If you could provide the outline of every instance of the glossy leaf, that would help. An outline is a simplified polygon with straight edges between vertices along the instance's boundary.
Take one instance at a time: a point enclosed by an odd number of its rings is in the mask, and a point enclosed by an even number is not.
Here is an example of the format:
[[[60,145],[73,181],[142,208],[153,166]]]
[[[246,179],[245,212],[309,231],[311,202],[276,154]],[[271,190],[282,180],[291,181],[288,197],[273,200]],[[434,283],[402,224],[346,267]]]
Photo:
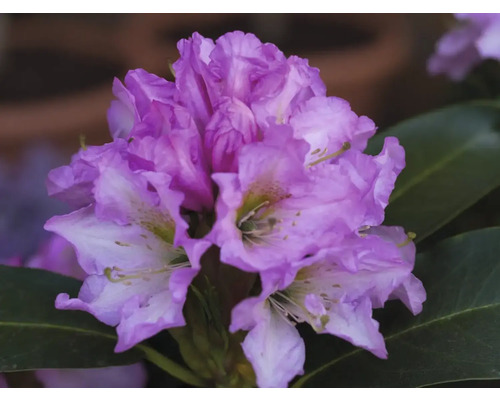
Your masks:
[[[420,316],[412,317],[407,310],[391,314],[391,318],[380,324],[385,337],[389,356],[388,360],[381,360],[363,350],[351,347],[351,351],[342,353],[319,368],[310,371],[296,382],[296,386],[385,387],[411,387],[471,379],[500,379],[500,228],[490,228],[467,233],[445,240],[429,251],[417,256],[416,273],[422,280],[427,291],[428,299]],[[309,351],[308,357],[316,356]]]
[[[76,296],[82,283],[77,280],[41,270],[0,266],[0,371],[14,371],[47,368],[77,368],[100,367],[133,363],[144,357],[141,351],[131,350],[124,353],[114,353],[114,347],[117,339],[113,328],[106,326],[87,313],[76,311],[60,311],[55,309],[54,300],[58,293],[66,292]]]
[[[406,230],[416,232],[418,242],[437,230],[500,185],[500,106],[493,102],[477,102],[449,107],[413,118],[383,132],[371,141],[368,151],[373,154],[379,153],[385,136],[396,136],[405,149],[406,155],[406,167],[400,175],[386,211],[385,225],[397,225],[404,226]]]

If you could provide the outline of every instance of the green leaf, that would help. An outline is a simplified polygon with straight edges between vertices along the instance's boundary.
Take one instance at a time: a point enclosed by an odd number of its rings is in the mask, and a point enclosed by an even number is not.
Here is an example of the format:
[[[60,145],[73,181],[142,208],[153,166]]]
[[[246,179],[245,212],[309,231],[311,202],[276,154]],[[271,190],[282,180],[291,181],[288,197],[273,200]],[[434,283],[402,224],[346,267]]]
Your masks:
[[[342,353],[322,366],[310,371],[296,382],[295,386],[386,387],[411,387],[471,379],[500,379],[500,228],[496,227],[467,233],[445,240],[429,251],[418,255],[416,263],[416,274],[424,283],[428,298],[420,315],[414,318],[406,311],[390,315],[393,321],[382,321],[381,326],[384,334],[389,355],[388,360],[380,360],[366,351],[357,349]]]
[[[54,301],[58,293],[66,292],[75,297],[81,285],[80,281],[46,271],[25,268],[0,266],[0,371],[15,371],[45,368],[85,368],[129,364],[144,358],[142,352],[135,349],[122,353],[113,353],[117,339],[114,329],[103,324],[87,313],[76,311],[60,311],[55,309]]]
[[[406,150],[406,167],[400,175],[386,211],[385,225],[399,225],[417,234],[418,242],[437,230],[500,185],[500,106],[493,102],[477,102],[457,105],[416,117],[399,124],[377,136],[370,142],[368,151],[372,154],[378,153],[382,147],[384,137],[395,135]]]

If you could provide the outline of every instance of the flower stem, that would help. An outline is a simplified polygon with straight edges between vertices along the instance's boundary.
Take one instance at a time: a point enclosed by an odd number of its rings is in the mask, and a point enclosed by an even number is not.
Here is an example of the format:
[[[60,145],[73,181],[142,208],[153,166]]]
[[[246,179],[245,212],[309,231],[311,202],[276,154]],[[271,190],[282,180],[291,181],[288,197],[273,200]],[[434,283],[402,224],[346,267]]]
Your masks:
[[[206,387],[207,383],[202,379],[193,374],[192,372],[166,357],[157,351],[150,347],[143,345],[135,346],[144,353],[146,359],[160,368],[172,376],[190,385],[198,387]]]

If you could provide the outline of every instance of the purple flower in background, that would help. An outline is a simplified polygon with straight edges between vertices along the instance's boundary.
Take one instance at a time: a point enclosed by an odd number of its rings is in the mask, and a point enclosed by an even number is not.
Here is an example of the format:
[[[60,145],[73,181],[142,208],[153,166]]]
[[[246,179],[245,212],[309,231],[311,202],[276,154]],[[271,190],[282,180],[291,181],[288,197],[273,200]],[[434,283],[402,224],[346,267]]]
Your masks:
[[[87,275],[78,264],[74,250],[70,243],[60,236],[52,235],[49,240],[41,245],[38,252],[26,262],[26,266],[32,268],[42,269],[78,279],[83,281]]]
[[[183,308],[188,289],[201,269],[201,258],[211,245],[220,248],[220,259],[203,264],[207,269],[220,262],[260,276],[261,286],[233,309],[230,331],[249,331],[242,344],[244,353],[254,368],[258,386],[284,386],[304,368],[305,346],[293,324],[307,322],[318,332],[338,336],[383,358],[387,356],[384,341],[371,312],[393,298],[401,299],[413,313],[419,313],[426,294],[420,282],[412,275],[415,247],[402,228],[381,226],[397,176],[405,166],[404,151],[395,138],[386,138],[381,154],[373,156],[362,153],[377,127],[368,117],[355,115],[347,101],[327,95],[318,70],[296,56],[287,57],[274,45],[261,43],[254,35],[232,31],[214,42],[197,34],[178,43],[180,59],[173,65],[176,81],[172,83],[139,69],[128,73],[123,84],[116,79],[112,88],[116,97],[107,114],[113,142],[80,150],[69,165],[52,170],[47,183],[50,194],[72,205],[74,212],[50,219],[45,227],[61,236],[75,248],[79,263],[87,275],[77,299],[61,293],[56,300],[57,308],[86,310],[104,323],[117,327],[119,340],[115,351],[123,351],[163,330],[184,325]],[[209,283],[226,291],[224,275]]]
[[[1,160],[0,169],[0,258],[5,259],[13,257],[20,257],[24,259],[32,255],[37,251],[39,244],[48,238],[49,234],[43,230],[43,224],[49,217],[57,213],[66,212],[69,208],[60,202],[46,196],[45,180],[48,172],[62,162],[64,158],[51,147],[42,143],[38,143],[27,149],[22,155],[21,159],[13,165]]]
[[[445,74],[455,81],[461,80],[477,65],[484,59],[495,59],[500,61],[500,14],[454,14],[458,22],[458,26],[447,33],[437,42],[435,54],[428,60],[428,70],[432,75]]]
[[[6,388],[8,387],[7,382],[4,375],[0,373],[0,388]]]
[[[131,365],[101,368],[81,369],[55,369],[39,370],[35,372],[37,379],[47,388],[137,388],[144,387],[147,379],[146,370],[142,362]]]

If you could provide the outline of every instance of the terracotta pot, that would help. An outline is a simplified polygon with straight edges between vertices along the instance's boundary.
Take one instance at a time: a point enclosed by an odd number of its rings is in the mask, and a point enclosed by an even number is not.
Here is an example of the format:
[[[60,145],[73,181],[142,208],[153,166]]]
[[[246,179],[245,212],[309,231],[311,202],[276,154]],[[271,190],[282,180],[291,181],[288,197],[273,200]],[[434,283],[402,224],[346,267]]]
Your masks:
[[[48,61],[45,67],[47,71],[59,68],[69,58],[76,67],[79,61],[83,63],[95,62],[94,71],[101,71],[104,65],[108,75],[94,82],[92,77],[87,76],[84,88],[77,73],[73,78],[66,68],[66,83],[58,81],[56,72],[51,74],[53,80],[45,89],[50,89],[48,94],[43,89],[38,93],[32,93],[26,98],[17,95],[16,86],[24,82],[13,82],[11,97],[4,95],[0,102],[0,140],[3,146],[19,146],[24,142],[36,139],[48,139],[54,142],[65,143],[73,143],[73,147],[77,147],[79,134],[86,135],[91,141],[102,142],[107,140],[107,132],[106,111],[112,98],[111,86],[114,75],[123,75],[132,62],[129,57],[129,53],[122,52],[116,32],[88,23],[84,20],[38,16],[12,20],[6,51],[33,59],[37,55],[43,58],[49,55],[55,58]],[[44,79],[43,75],[37,76],[36,70],[41,63],[36,58],[32,65],[24,65],[21,61],[15,67],[27,70],[34,81]],[[68,87],[68,82],[75,84],[73,89]],[[7,62],[12,62],[13,57],[8,56]],[[84,65],[81,72],[86,73]],[[24,79],[20,72],[19,79]]]
[[[165,74],[167,69],[167,59],[174,61],[179,57],[174,44],[181,38],[190,36],[192,32],[197,31],[208,37],[216,38],[226,32],[236,29],[255,33],[262,41],[275,43],[288,55],[296,54],[309,60],[310,65],[320,69],[322,78],[327,86],[329,95],[334,95],[347,99],[358,114],[368,115],[376,121],[384,119],[385,101],[387,96],[398,84],[399,75],[410,62],[411,42],[406,16],[394,14],[183,14],[141,14],[130,17],[128,22],[130,36],[145,43],[151,52],[147,59],[151,61],[151,71]]]

